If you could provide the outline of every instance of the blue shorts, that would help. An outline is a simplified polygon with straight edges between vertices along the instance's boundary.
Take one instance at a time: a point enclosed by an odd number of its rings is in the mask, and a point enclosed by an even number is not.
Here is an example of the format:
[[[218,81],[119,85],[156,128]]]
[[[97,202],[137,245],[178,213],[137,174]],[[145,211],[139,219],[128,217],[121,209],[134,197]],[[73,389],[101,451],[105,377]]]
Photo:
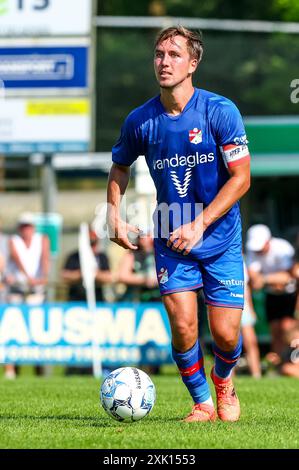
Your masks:
[[[161,295],[186,291],[196,290],[202,288],[205,296],[205,303],[211,305],[243,309],[244,301],[244,274],[242,250],[242,239],[239,233],[233,240],[231,244],[223,253],[199,260],[191,257],[182,255],[165,246],[161,240],[155,238],[155,254],[157,274]]]

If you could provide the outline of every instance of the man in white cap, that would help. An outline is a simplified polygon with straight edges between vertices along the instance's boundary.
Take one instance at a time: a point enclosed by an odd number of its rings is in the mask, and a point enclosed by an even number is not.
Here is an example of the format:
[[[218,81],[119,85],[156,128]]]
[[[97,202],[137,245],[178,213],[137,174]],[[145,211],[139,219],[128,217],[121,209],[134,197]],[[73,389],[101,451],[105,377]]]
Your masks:
[[[28,212],[21,214],[18,220],[18,233],[12,236],[9,242],[10,259],[7,278],[7,282],[9,285],[9,291],[10,301],[17,302],[29,301],[27,303],[39,303],[45,300],[45,288],[48,282],[49,264],[50,259],[49,238],[36,232],[35,227],[34,214]]]
[[[272,350],[278,354],[280,353],[284,346],[283,337],[284,331],[289,328],[291,322],[293,322],[296,300],[296,282],[292,275],[292,271],[294,264],[294,249],[289,242],[281,238],[272,237],[270,229],[266,225],[260,224],[251,226],[247,233],[247,240],[246,245],[248,270],[251,282],[252,288],[256,290],[264,288],[266,294],[265,305],[267,319],[269,323],[272,340]]]
[[[7,302],[14,303],[41,304],[45,299],[45,291],[48,280],[50,257],[49,239],[44,235],[35,232],[35,218],[33,213],[25,212],[19,216],[17,223],[17,233],[11,236],[9,243],[9,259],[5,277],[5,282],[7,286]],[[11,364],[6,365],[6,376],[9,378],[14,378],[16,374],[14,366]],[[42,370],[38,365],[36,369],[37,374],[41,374]]]

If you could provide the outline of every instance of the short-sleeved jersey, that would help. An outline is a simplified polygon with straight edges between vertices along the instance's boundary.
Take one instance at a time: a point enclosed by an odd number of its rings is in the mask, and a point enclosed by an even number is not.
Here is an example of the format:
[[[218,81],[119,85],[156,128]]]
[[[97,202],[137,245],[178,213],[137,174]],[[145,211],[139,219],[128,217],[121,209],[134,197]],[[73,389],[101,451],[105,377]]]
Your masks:
[[[249,159],[249,155],[244,127],[240,113],[234,103],[222,96],[200,89],[195,88],[193,95],[185,107],[182,113],[176,116],[168,115],[160,100],[160,96],[155,97],[130,113],[122,128],[120,137],[112,150],[112,161],[118,164],[130,166],[140,155],[144,155],[157,191],[157,208],[164,204],[170,206],[174,204],[182,208],[183,217],[179,220],[174,220],[170,211],[168,223],[170,232],[182,223],[191,222],[198,214],[195,208],[197,203],[202,204],[203,209],[210,204],[222,187],[230,177],[228,167],[239,164],[241,160]],[[236,203],[228,212],[205,231],[202,242],[193,248],[189,256],[204,258],[223,252],[241,229],[239,203]],[[163,228],[166,221],[157,216],[157,233],[166,245],[167,237]]]

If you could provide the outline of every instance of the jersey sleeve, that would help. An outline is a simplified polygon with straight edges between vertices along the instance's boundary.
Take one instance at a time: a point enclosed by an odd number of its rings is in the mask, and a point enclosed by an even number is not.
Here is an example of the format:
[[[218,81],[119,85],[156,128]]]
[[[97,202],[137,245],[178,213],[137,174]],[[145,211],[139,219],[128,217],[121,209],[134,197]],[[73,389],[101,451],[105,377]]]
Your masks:
[[[219,103],[216,111],[214,115],[214,122],[216,138],[218,144],[225,164],[228,167],[236,166],[250,159],[249,150],[247,145],[248,143],[242,118],[238,108],[231,102],[226,102],[224,101]]]
[[[129,166],[142,154],[142,141],[139,130],[131,113],[125,121],[122,127],[120,136],[118,140],[112,149],[112,158],[113,162],[120,165]]]

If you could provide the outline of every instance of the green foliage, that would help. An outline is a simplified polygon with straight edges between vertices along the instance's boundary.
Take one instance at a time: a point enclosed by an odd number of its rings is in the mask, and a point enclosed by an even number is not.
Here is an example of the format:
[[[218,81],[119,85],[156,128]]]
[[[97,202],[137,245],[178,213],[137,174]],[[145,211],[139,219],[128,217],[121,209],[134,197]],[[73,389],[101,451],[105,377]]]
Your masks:
[[[102,0],[98,2],[98,15],[109,15],[146,16],[152,14],[157,14],[170,16],[183,17],[222,18],[263,20],[274,21],[299,21],[299,4],[297,0],[269,0],[265,1],[257,0],[240,0],[237,2],[234,0],[211,0],[207,1],[183,0],[139,0],[137,3],[130,0]]]
[[[195,85],[221,94],[230,98],[237,103],[243,115],[287,115],[298,114],[298,106],[290,102],[290,83],[295,78],[299,78],[298,51],[298,34],[266,34],[212,31],[206,30],[204,34],[205,54],[194,81]],[[105,29],[98,30],[97,77],[97,150],[108,151],[118,138],[122,122],[129,112],[159,92],[154,75],[152,63],[152,54],[154,38],[157,31],[150,29]],[[299,0],[269,0],[263,2],[259,0],[211,0],[203,2],[192,0],[140,0],[136,3],[129,0],[100,0],[98,4],[98,15],[145,15],[156,14],[176,17],[250,19],[274,21],[299,21]]]
[[[290,99],[290,83],[295,78],[299,78],[298,53],[298,35],[242,33],[237,32],[203,31],[205,49],[203,59],[194,78],[195,85],[228,97],[237,103],[243,115],[298,115],[298,105],[293,104]],[[98,32],[97,67],[97,150],[109,151],[117,139],[124,119],[130,111],[159,93],[153,70],[153,47],[156,31],[151,29],[103,29]]]

